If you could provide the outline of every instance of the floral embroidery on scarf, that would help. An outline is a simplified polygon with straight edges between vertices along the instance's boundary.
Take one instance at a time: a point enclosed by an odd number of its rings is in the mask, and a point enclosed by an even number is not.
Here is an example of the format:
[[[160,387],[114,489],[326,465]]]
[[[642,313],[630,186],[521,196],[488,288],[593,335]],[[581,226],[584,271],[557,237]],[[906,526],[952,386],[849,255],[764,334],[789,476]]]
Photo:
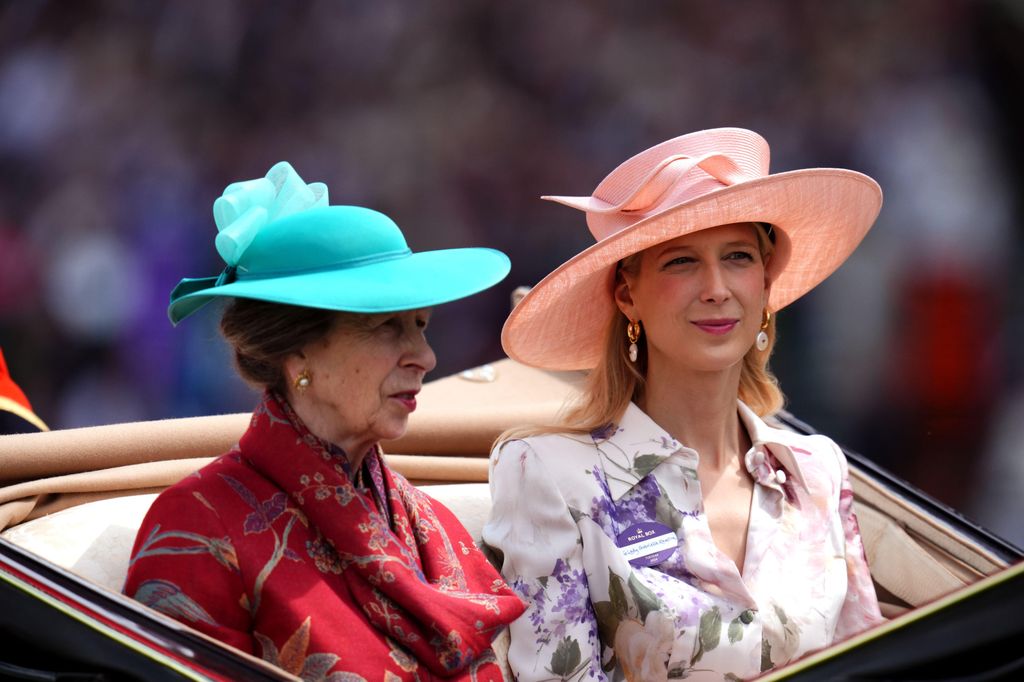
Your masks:
[[[305,501],[305,494],[312,492],[315,500],[320,501],[333,497],[338,504],[343,507],[348,505],[356,496],[356,491],[352,485],[331,485],[326,483],[323,473],[317,472],[311,476],[304,474],[299,477],[299,482],[303,487],[293,493],[293,500],[302,505]]]
[[[317,569],[323,573],[340,574],[343,569],[341,562],[335,550],[328,539],[325,539],[318,531],[317,536],[314,540],[307,541],[306,545],[308,556],[313,559]]]
[[[129,567],[141,559],[161,555],[208,554],[223,566],[235,572],[239,570],[238,559],[229,537],[216,538],[183,531],[174,531],[160,532],[160,524],[155,524],[130,561]],[[174,539],[188,541],[194,544],[189,545],[155,548],[155,544]]]
[[[417,672],[419,663],[389,637],[384,639],[390,648],[389,655],[394,662],[405,672]]]
[[[393,541],[393,535],[385,520],[379,515],[375,513],[370,513],[366,522],[358,524],[358,529],[369,536],[365,539],[368,549],[378,552],[384,551],[389,544]]]
[[[284,493],[277,493],[263,502],[258,501],[254,494],[244,485],[230,476],[220,475],[229,486],[253,511],[246,517],[242,531],[247,535],[269,532],[273,535],[274,546],[270,556],[257,575],[252,596],[248,601],[250,610],[255,613],[260,607],[264,585],[280,561],[286,558],[292,561],[301,562],[302,558],[297,552],[288,546],[289,538],[297,521],[305,525],[309,525],[300,511],[286,504],[287,498]],[[289,517],[283,530],[279,535],[273,524],[287,513]]]
[[[141,583],[132,598],[167,615],[193,623],[203,623],[216,626],[214,620],[201,606],[189,597],[175,584],[164,580],[149,580]]]
[[[253,635],[262,646],[262,659],[288,672],[301,678],[306,682],[366,682],[365,678],[353,673],[343,672],[327,673],[341,659],[337,654],[327,653],[306,654],[309,645],[311,617],[307,617],[300,627],[294,632],[279,650],[272,639],[257,632]]]

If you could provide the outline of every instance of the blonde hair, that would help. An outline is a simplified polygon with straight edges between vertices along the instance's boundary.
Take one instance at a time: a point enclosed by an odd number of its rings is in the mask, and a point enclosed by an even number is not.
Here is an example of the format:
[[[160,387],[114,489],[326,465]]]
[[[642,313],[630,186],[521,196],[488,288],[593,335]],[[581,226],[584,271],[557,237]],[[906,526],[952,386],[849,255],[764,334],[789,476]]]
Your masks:
[[[552,433],[586,434],[605,427],[620,420],[630,402],[640,402],[643,398],[647,365],[647,351],[645,342],[638,343],[638,356],[635,363],[629,360],[626,339],[627,317],[615,313],[606,328],[601,361],[587,375],[578,398],[564,408],[558,417],[558,423],[551,425],[512,428],[498,437],[496,444],[515,438]],[[784,399],[777,380],[767,366],[776,341],[776,316],[772,314],[765,330],[769,344],[763,352],[752,346],[743,358],[739,386],[738,397],[761,417],[775,413],[783,407]],[[762,259],[766,264],[775,247],[768,236],[769,226],[755,228]],[[637,273],[642,253],[636,253],[620,261],[615,277],[616,286],[621,280],[623,272]]]

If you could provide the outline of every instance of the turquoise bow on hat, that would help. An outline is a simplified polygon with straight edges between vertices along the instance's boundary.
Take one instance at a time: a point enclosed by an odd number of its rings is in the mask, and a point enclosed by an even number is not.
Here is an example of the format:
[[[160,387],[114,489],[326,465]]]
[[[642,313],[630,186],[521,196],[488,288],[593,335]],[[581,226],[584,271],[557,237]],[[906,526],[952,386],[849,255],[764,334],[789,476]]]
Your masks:
[[[224,272],[233,274],[242,256],[261,228],[272,221],[310,208],[328,205],[328,190],[325,184],[317,182],[307,185],[288,162],[282,161],[273,166],[263,178],[231,183],[213,205],[214,220],[219,232],[215,240],[216,249],[228,267]],[[222,274],[221,280],[229,279]]]
[[[215,297],[232,296],[300,306],[355,312],[385,312],[427,307],[467,296],[499,282],[511,267],[505,254],[488,249],[472,248],[412,253],[400,229],[386,215],[363,207],[328,205],[328,188],[322,183],[305,183],[288,162],[281,162],[272,167],[264,178],[230,184],[214,203],[213,212],[218,232],[214,245],[227,266],[218,277],[183,279],[172,292],[168,315],[175,324]]]

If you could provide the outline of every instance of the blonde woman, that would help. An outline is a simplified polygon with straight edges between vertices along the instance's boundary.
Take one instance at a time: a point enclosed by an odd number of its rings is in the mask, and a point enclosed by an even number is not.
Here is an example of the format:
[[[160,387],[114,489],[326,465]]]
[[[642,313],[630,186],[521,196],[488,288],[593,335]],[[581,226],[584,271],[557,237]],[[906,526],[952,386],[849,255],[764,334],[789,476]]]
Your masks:
[[[857,526],[844,454],[828,437],[799,435],[773,426],[770,417],[782,406],[782,394],[766,365],[774,343],[775,313],[822,281],[848,257],[873,223],[881,206],[881,191],[872,179],[847,169],[811,169],[768,175],[768,143],[751,131],[719,128],[668,140],[626,161],[601,182],[591,197],[549,197],[584,212],[597,243],[558,268],[525,297],[504,325],[503,344],[510,357],[539,368],[590,370],[582,398],[556,427],[506,435],[492,453],[493,512],[483,536],[502,562],[504,576],[529,606],[513,626],[509,661],[519,680],[593,680],[739,679],[752,677],[882,621]]]

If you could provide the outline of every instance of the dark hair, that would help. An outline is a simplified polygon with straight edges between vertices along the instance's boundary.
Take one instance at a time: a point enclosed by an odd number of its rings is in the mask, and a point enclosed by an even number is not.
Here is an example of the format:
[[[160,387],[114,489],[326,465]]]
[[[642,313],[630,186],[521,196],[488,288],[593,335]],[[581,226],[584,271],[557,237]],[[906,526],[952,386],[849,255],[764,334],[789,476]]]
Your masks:
[[[282,394],[287,394],[282,362],[289,355],[326,336],[331,330],[339,315],[334,311],[234,297],[226,308],[220,323],[221,332],[233,350],[236,367],[244,380],[261,389],[271,389]]]

